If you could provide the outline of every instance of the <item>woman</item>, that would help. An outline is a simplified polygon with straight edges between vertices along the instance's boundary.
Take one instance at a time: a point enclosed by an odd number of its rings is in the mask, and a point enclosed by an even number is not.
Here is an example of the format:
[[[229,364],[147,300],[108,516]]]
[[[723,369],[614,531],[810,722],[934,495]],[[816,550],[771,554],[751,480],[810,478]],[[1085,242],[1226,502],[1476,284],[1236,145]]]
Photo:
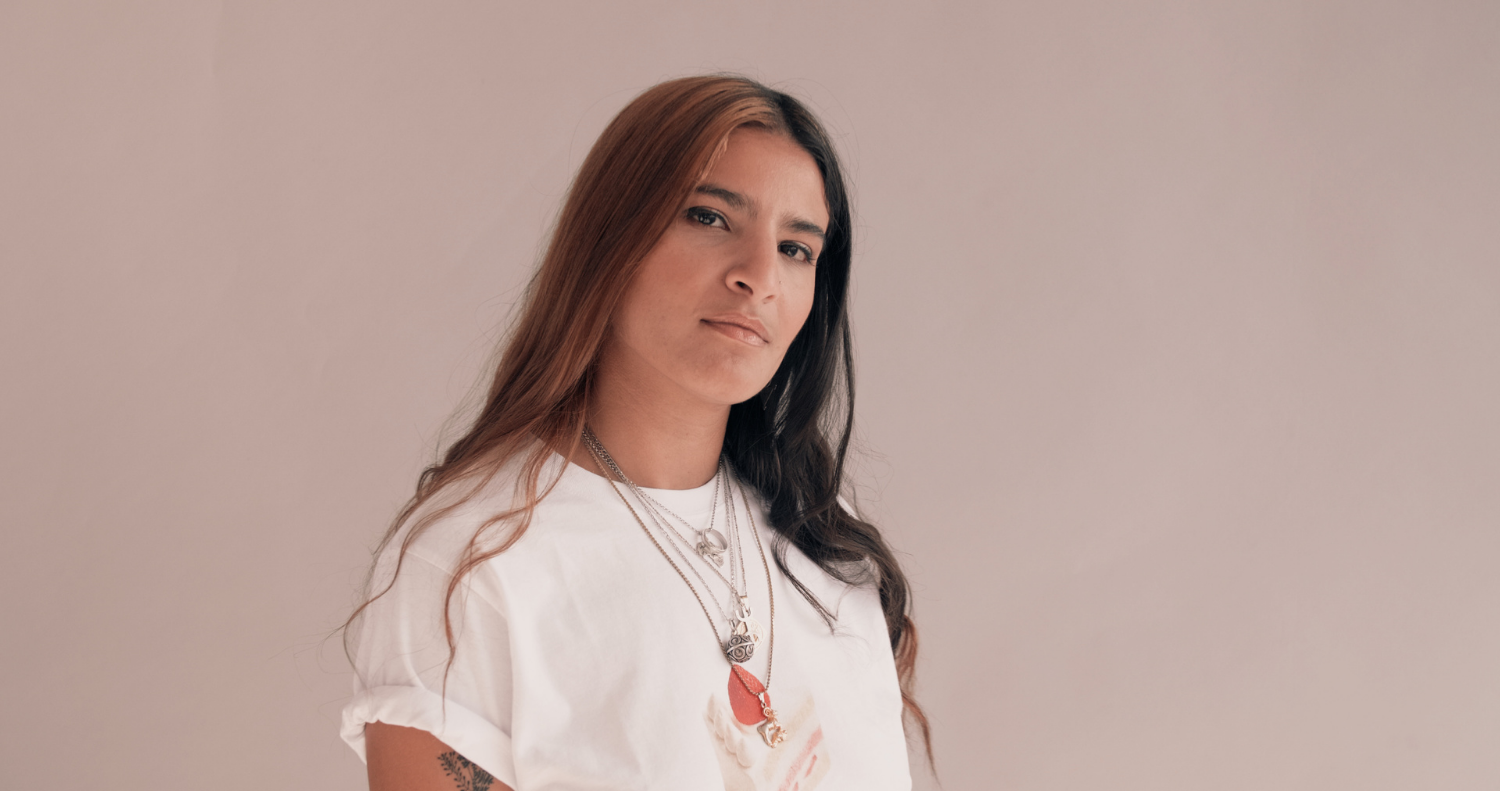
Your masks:
[[[635,98],[601,135],[578,174],[477,420],[422,479],[378,551],[368,601],[351,617],[346,639],[356,670],[355,696],[345,710],[343,737],[367,760],[371,789],[541,788],[908,788],[903,714],[928,738],[925,718],[909,695],[916,648],[904,575],[877,530],[851,513],[839,498],[853,406],[847,292],[850,262],[850,212],[838,162],[824,129],[796,100],[744,78],[712,76],[670,80]]]

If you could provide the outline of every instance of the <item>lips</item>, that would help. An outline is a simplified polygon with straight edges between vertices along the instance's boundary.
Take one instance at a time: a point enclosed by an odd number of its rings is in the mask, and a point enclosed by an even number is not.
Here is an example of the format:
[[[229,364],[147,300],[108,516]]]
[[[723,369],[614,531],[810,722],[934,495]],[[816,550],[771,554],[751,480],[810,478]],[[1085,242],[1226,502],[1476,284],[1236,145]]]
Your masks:
[[[768,333],[763,323],[757,319],[741,314],[726,314],[705,318],[701,321],[730,337],[752,345],[769,345]]]

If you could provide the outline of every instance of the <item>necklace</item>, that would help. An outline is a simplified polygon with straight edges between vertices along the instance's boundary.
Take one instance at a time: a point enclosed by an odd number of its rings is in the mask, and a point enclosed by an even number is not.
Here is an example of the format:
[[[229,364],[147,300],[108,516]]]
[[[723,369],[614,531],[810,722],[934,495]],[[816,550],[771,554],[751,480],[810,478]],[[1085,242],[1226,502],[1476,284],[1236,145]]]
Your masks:
[[[755,523],[750,502],[741,485],[740,490],[765,573],[769,600],[770,624],[767,657],[767,676],[764,685],[741,663],[752,656],[757,642],[759,625],[750,618],[748,595],[740,596],[738,615],[743,616],[734,621],[729,642],[724,641],[720,636],[717,624],[698,592],[617,485],[617,480],[625,483],[640,496],[638,488],[625,477],[591,429],[585,426],[582,439],[601,470],[608,472],[610,485],[637,523],[698,600],[717,642],[730,664],[728,691],[732,710],[739,721],[747,725],[754,725],[768,747],[775,747],[784,741],[788,733],[778,720],[769,695],[774,655],[774,594],[769,567]],[[737,546],[739,533],[735,511],[733,486],[726,485],[726,527],[732,535],[727,547]],[[720,470],[726,467],[721,457]],[[739,552],[740,558],[743,567],[743,552]]]
[[[724,563],[724,553],[729,549],[729,545],[722,533],[714,529],[719,491],[725,463],[721,459],[714,478],[715,488],[707,527],[699,530],[686,520],[646,493],[615,466],[611,470],[632,488],[639,498],[650,507],[671,516],[697,535],[698,542],[692,547],[703,559],[711,561],[716,567],[722,567]],[[691,543],[678,532],[678,536],[685,543]]]
[[[715,477],[714,505],[711,509],[709,527],[701,531],[673,512],[629,479],[605,450],[602,454],[612,473],[629,486],[641,501],[647,512],[669,538],[715,564],[708,569],[722,580],[735,598],[743,598],[740,585],[747,577],[744,565],[744,556],[739,545],[737,532],[730,527],[733,517],[732,508],[726,507],[725,525],[731,537],[728,541],[712,526],[719,488],[718,482],[723,474],[725,463],[721,458]],[[687,526],[689,530],[699,534],[699,541],[696,546],[662,516],[663,511]],[[729,577],[720,570],[724,551],[729,555]],[[712,534],[713,538],[705,538],[704,533]],[[703,578],[693,569],[701,583]],[[732,621],[733,617],[725,614]]]
[[[594,445],[590,445],[590,449],[602,466],[607,466],[611,474],[626,483],[641,501],[642,510],[659,532],[667,537],[667,546],[700,583],[713,601],[716,608],[732,626],[735,616],[723,607],[713,589],[683,551],[679,543],[691,549],[689,542],[676,531],[652,505],[654,498],[650,498],[623,473],[599,442],[594,437]],[[738,596],[737,583],[724,577],[714,566],[709,568],[730,588],[731,595]]]
[[[730,556],[730,574],[727,578],[717,566],[710,566],[710,570],[726,585],[737,604],[732,612],[726,611],[706,581],[673,540],[677,539],[684,545],[690,545],[689,541],[668,522],[656,508],[665,510],[694,531],[690,523],[668,510],[645,492],[624,473],[596,436],[590,431],[584,437],[590,449],[615,478],[626,484],[641,502],[648,517],[668,539],[668,545],[693,575],[698,579],[730,626],[730,636],[725,650],[734,662],[747,662],[754,656],[758,643],[765,637],[765,628],[753,617],[748,594],[748,579],[733,500],[733,491],[726,485],[726,507],[725,522],[731,537],[724,544]],[[724,473],[727,466],[721,456],[716,474],[716,480]],[[719,489],[716,482],[715,501]]]

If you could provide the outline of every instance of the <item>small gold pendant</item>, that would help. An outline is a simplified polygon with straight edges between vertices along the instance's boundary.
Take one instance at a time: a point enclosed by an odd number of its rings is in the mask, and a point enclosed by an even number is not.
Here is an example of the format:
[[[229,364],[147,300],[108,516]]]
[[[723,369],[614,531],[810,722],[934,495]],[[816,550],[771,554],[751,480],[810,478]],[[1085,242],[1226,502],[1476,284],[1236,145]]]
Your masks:
[[[787,733],[776,718],[776,712],[766,704],[762,712],[766,720],[760,724],[757,729],[765,742],[770,747],[776,747],[785,740]]]

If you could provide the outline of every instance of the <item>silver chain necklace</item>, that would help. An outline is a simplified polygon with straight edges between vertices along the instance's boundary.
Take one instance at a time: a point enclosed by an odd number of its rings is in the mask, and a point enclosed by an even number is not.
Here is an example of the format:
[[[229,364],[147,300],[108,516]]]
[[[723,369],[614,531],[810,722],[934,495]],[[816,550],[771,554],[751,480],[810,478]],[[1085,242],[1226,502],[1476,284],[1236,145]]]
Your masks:
[[[726,501],[725,526],[730,536],[723,543],[728,559],[728,577],[716,564],[708,566],[709,570],[727,586],[733,599],[741,602],[741,609],[748,608],[747,596],[748,576],[745,566],[745,554],[742,547],[730,490],[725,487]],[[691,551],[699,548],[669,524],[657,509],[665,507],[627,478],[623,478],[643,504],[655,523],[662,527],[669,540],[675,543],[674,549],[681,558],[682,553],[678,546]],[[732,622],[744,616],[736,616],[726,612],[726,618]],[[614,474],[624,476],[616,464],[610,471]],[[724,474],[725,463],[721,458],[719,474]],[[703,582],[702,576],[693,568],[695,575]],[[686,524],[686,520],[673,514],[676,518]],[[606,463],[614,461],[606,456]],[[704,556],[700,550],[699,557]]]
[[[766,635],[765,629],[753,615],[749,600],[748,581],[732,489],[725,485],[726,501],[725,523],[731,537],[723,543],[730,557],[730,577],[726,577],[716,566],[709,568],[723,581],[736,601],[734,611],[726,611],[707,582],[672,539],[688,544],[688,540],[674,529],[667,529],[666,520],[658,513],[652,513],[660,504],[648,495],[625,474],[592,431],[586,428],[583,438],[590,451],[609,473],[627,486],[642,503],[648,516],[668,538],[667,544],[688,569],[699,581],[729,625],[729,641],[720,643],[732,661],[743,663],[753,658],[758,644]],[[721,457],[716,478],[724,473],[726,465]],[[680,515],[679,520],[691,527]],[[761,543],[756,534],[757,547]],[[719,488],[716,484],[715,497]]]
[[[714,481],[715,486],[707,528],[700,530],[683,518],[649,495],[621,472],[617,466],[612,469],[646,504],[672,517],[696,534],[698,540],[695,544],[678,534],[683,541],[692,545],[693,550],[701,557],[712,562],[715,566],[722,567],[724,563],[724,555],[729,546],[723,534],[714,529],[714,525],[724,465],[722,459],[716,470]],[[614,461],[605,456],[612,463]]]
[[[751,531],[755,538],[766,579],[770,618],[766,679],[764,685],[741,663],[749,659],[760,636],[759,624],[750,619],[748,597],[742,597],[740,613],[745,617],[736,622],[727,643],[720,637],[717,624],[695,588],[616,484],[616,479],[624,477],[597,437],[586,425],[583,431],[584,442],[601,471],[609,474],[607,481],[648,538],[678,574],[698,602],[725,657],[730,663],[729,696],[735,718],[747,725],[754,725],[767,746],[773,748],[783,743],[789,733],[779,721],[770,699],[774,652],[775,603],[773,582],[748,496],[741,490]],[[726,485],[726,526],[731,532],[731,546],[737,545],[738,533],[732,486]],[[678,553],[687,566],[686,557]]]
[[[617,485],[617,481],[625,482],[628,488],[638,491],[638,487],[629,481],[590,428],[585,426],[583,433],[584,443],[601,470],[607,472],[610,485],[635,520],[697,599],[715,637],[731,667],[729,693],[736,717],[748,725],[757,725],[757,730],[768,746],[775,747],[783,743],[788,733],[772,707],[769,694],[773,671],[775,609],[774,588],[769,566],[754,518],[752,504],[741,486],[741,494],[765,574],[770,616],[768,640],[766,681],[763,685],[742,664],[753,656],[756,644],[762,639],[762,628],[750,615],[748,596],[741,596],[739,610],[727,642],[720,637],[718,626],[699,593]],[[733,493],[732,476],[728,476],[731,484],[726,484],[726,527],[730,532],[729,549],[738,547],[739,532]],[[737,699],[753,707],[742,712]],[[677,552],[687,566],[686,557]],[[721,456],[721,470],[725,467]]]
[[[663,517],[651,509],[649,505],[643,501],[642,510],[660,534],[664,536],[666,545],[682,564],[693,576],[699,583],[715,604],[715,608],[732,627],[734,620],[733,614],[723,606],[711,586],[699,571],[696,565],[690,561],[688,556],[678,544],[673,539],[671,528],[663,523]],[[731,584],[731,594],[736,593]],[[722,572],[719,579],[723,579]],[[647,535],[651,535],[649,529]],[[718,570],[710,568],[714,571]]]

